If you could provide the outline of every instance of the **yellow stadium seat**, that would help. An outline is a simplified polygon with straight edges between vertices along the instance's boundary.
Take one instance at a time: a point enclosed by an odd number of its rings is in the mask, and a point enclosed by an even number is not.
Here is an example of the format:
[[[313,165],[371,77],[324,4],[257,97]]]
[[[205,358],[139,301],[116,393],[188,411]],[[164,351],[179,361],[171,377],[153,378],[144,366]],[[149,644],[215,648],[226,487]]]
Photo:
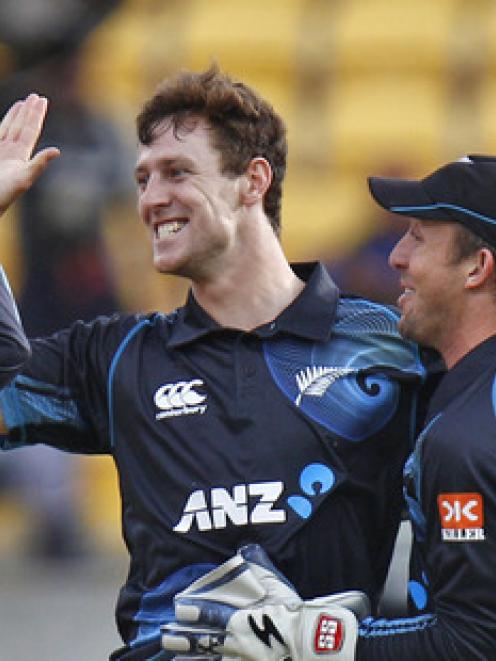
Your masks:
[[[82,514],[85,526],[91,531],[92,542],[99,551],[112,551],[123,550],[123,546],[121,534],[121,506],[119,498],[117,475],[114,463],[110,457],[106,456],[79,457],[80,468],[83,478],[84,488],[81,499]]]
[[[367,184],[364,176],[353,175],[341,176],[332,171],[322,172],[318,177],[314,173],[291,170],[288,174],[288,178],[285,184],[282,220],[282,241],[289,258],[294,261],[302,261],[320,258],[326,261],[330,256],[343,252],[350,246],[355,245],[369,233],[369,220],[373,204],[370,199]]]
[[[442,160],[445,148],[444,130],[448,109],[445,87],[429,79],[411,76],[367,76],[329,85],[329,97],[326,110],[330,136],[329,146],[335,165],[341,168],[358,168],[366,170],[385,162],[401,162],[406,159],[419,167],[427,167]]]
[[[490,77],[496,76],[496,69],[495,65],[496,59],[496,3],[491,0],[489,0],[489,6],[484,13],[483,22],[479,29],[479,40],[474,44],[474,48],[479,48],[478,53],[482,54],[482,60],[481,64],[486,66]]]
[[[143,79],[141,75],[141,63],[146,45],[142,22],[133,2],[126,2],[119,10],[112,14],[95,29],[84,44],[81,54],[81,85],[85,95],[100,107],[117,117],[123,114],[135,113],[144,96]]]
[[[272,71],[283,76],[293,71],[295,65],[297,37],[304,3],[300,0],[252,0],[248,2],[234,2],[230,0],[191,0],[189,14],[184,25],[184,49],[186,66],[196,69],[203,69],[215,59],[223,69],[227,69],[244,78],[251,71]]]
[[[341,72],[372,70],[430,71],[435,72],[445,71],[450,65],[450,49],[452,45],[451,39],[455,25],[456,4],[454,0],[365,0],[351,0],[341,4],[335,18],[332,52],[335,70]]]
[[[153,0],[126,0],[94,30],[85,43],[82,52],[81,83],[85,94],[96,104],[115,116],[134,117],[145,98],[152,94],[158,83],[181,66],[182,41],[182,27],[188,4],[171,1],[158,3]]]
[[[480,131],[480,137],[478,143],[473,145],[472,152],[476,152],[496,155],[496,71],[491,77],[490,75],[482,88],[480,94],[478,101],[478,105],[480,113],[477,123]]]

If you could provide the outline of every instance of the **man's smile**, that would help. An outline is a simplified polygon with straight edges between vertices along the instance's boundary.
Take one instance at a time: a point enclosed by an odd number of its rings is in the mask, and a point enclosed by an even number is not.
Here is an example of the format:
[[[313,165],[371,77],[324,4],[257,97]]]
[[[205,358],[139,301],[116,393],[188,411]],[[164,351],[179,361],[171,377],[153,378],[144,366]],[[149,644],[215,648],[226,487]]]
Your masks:
[[[179,232],[184,228],[188,221],[184,219],[175,219],[173,220],[165,221],[158,223],[154,226],[154,234],[156,238],[160,240],[165,239]]]

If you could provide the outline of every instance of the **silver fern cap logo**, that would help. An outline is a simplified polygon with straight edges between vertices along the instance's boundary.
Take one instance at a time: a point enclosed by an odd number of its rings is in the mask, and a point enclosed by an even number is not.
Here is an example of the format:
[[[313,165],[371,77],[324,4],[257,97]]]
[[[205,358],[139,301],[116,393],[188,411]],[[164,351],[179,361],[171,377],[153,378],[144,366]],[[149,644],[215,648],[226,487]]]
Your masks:
[[[295,401],[296,406],[300,405],[303,396],[307,396],[322,397],[331,385],[340,378],[358,371],[352,368],[338,367],[312,366],[302,370],[296,375],[296,381],[300,392]]]

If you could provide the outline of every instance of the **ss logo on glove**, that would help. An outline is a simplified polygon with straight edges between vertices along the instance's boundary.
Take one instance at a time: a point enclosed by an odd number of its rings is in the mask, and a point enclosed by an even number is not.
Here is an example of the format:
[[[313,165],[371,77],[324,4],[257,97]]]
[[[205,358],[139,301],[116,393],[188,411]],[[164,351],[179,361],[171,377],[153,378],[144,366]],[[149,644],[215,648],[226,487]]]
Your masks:
[[[343,640],[343,628],[341,620],[323,613],[318,619],[315,635],[315,653],[335,652],[340,650]]]

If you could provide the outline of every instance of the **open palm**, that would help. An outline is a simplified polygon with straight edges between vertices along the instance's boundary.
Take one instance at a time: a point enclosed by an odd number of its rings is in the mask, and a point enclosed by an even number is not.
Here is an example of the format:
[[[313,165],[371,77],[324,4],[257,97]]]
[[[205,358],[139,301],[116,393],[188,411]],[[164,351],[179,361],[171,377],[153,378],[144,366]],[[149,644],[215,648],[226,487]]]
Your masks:
[[[48,148],[40,151],[33,158],[32,154],[40,135],[47,110],[47,99],[31,93],[25,100],[17,101],[9,110],[0,123],[0,215],[4,212],[16,198],[29,188],[45,169],[49,162],[59,155],[59,150],[55,148]]]

